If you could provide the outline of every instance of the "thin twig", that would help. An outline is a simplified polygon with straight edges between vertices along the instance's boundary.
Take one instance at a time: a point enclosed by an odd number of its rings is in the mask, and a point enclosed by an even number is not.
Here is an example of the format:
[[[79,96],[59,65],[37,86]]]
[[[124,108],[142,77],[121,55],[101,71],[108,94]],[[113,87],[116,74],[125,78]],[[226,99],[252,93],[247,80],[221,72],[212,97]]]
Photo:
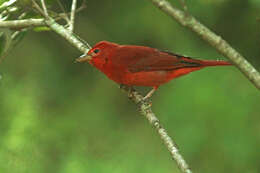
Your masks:
[[[181,24],[189,28],[210,44],[223,55],[229,58],[244,74],[256,87],[256,88],[260,89],[260,75],[258,71],[238,52],[233,48],[224,40],[199,22],[193,17],[191,15],[187,15],[182,11],[174,7],[166,0],[151,0],[154,4],[155,5],[164,12],[176,20]]]
[[[22,14],[18,16],[18,18],[19,20],[24,19],[27,14],[28,13],[24,12]]]
[[[82,2],[79,8],[77,10],[76,8],[76,13],[86,8],[87,7],[86,4],[86,0],[82,0]]]
[[[68,17],[68,14],[67,14],[65,9],[61,2],[59,1],[61,0],[57,0],[58,4],[60,7],[60,8],[63,12],[64,13],[60,13],[60,16],[64,18],[69,25],[70,21]]]
[[[36,0],[32,0],[33,6],[40,14],[46,18],[48,17],[48,15],[47,17],[45,13],[35,1]]]
[[[68,30],[69,28],[69,31],[73,32],[75,20],[75,15],[77,3],[77,0],[73,0],[72,3],[71,8],[70,23]]]
[[[51,12],[52,16],[56,16],[52,18],[55,18],[56,20],[57,22],[57,19],[61,19],[61,18],[65,20],[67,23],[68,25],[70,22],[70,21],[68,17],[69,13],[66,12],[63,6],[59,0],[57,0],[58,3],[63,13],[59,13],[53,12],[55,11],[49,11],[49,13]],[[86,6],[84,2],[82,2],[81,6],[75,10],[75,13],[77,13],[81,11],[86,8]]]
[[[41,0],[42,7],[44,11],[45,16],[48,16],[48,13],[47,8],[45,2],[45,0]]]

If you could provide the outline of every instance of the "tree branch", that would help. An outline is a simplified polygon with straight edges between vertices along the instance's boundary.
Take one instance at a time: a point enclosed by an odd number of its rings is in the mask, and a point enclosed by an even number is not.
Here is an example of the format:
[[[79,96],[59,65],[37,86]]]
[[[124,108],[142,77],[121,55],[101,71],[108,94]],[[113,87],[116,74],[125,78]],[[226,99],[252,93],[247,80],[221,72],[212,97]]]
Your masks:
[[[46,25],[44,21],[44,19],[20,19],[22,20],[18,20],[4,21],[0,21],[0,28],[22,28],[31,27],[42,26]]]
[[[173,141],[172,139],[167,133],[166,129],[163,128],[155,114],[153,112],[151,108],[151,106],[149,102],[143,100],[144,97],[136,91],[131,89],[127,87],[122,87],[122,90],[128,92],[128,97],[135,102],[138,106],[142,115],[144,115],[152,126],[157,130],[157,132],[163,141],[165,145],[170,153],[172,157],[176,162],[178,166],[183,173],[191,173],[191,170],[190,170],[188,165],[182,156],[179,152],[179,150],[176,145]],[[57,23],[52,19],[46,19],[46,23],[53,31],[57,33],[63,37],[68,41],[75,47],[83,53],[85,53],[89,51],[89,50],[86,45],[81,42],[76,36],[72,34],[66,29],[62,26]]]
[[[256,87],[256,88],[260,89],[260,75],[258,71],[239,53],[233,48],[224,40],[219,36],[214,33],[195,19],[195,18],[189,15],[184,15],[186,14],[182,11],[174,7],[166,0],[151,0],[154,4],[155,5],[164,12],[176,20],[182,25],[189,28],[194,32],[196,33],[202,38],[215,48],[223,55],[230,59],[239,69]]]
[[[146,118],[149,122],[157,131],[157,132],[167,148],[170,153],[172,157],[176,162],[181,172],[186,173],[192,173],[188,165],[181,154],[180,154],[179,150],[177,146],[170,136],[168,134],[166,130],[161,124],[159,120],[153,112],[151,108],[151,103],[145,100],[144,102],[144,97],[139,93],[131,88],[127,87],[128,86],[124,86],[120,88],[122,89],[122,90],[128,93],[128,97],[138,106],[141,114],[146,117]]]

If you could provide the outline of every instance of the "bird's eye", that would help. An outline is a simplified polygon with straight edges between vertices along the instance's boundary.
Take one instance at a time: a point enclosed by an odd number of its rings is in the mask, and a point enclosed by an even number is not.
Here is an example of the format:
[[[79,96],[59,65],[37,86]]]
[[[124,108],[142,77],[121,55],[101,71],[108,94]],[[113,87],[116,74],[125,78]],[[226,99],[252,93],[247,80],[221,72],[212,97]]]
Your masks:
[[[94,53],[98,54],[96,53],[100,52],[100,49],[96,49],[95,48]]]

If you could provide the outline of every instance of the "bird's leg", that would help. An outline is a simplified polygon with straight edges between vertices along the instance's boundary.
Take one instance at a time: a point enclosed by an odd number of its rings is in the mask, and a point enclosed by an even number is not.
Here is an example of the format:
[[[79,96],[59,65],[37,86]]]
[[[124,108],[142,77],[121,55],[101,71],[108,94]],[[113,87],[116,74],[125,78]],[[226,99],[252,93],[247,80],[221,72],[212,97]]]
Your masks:
[[[151,97],[158,88],[158,86],[154,86],[152,90],[149,91],[143,99],[144,100],[145,100]]]

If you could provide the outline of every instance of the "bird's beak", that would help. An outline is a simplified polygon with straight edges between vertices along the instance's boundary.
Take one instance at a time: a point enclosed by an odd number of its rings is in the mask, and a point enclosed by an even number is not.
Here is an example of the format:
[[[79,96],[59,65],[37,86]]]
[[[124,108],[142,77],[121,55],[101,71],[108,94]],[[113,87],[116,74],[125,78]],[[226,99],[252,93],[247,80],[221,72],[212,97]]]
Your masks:
[[[92,56],[90,55],[84,54],[82,55],[74,61],[77,62],[81,62],[79,63],[84,62],[88,61],[89,62],[92,58]]]

